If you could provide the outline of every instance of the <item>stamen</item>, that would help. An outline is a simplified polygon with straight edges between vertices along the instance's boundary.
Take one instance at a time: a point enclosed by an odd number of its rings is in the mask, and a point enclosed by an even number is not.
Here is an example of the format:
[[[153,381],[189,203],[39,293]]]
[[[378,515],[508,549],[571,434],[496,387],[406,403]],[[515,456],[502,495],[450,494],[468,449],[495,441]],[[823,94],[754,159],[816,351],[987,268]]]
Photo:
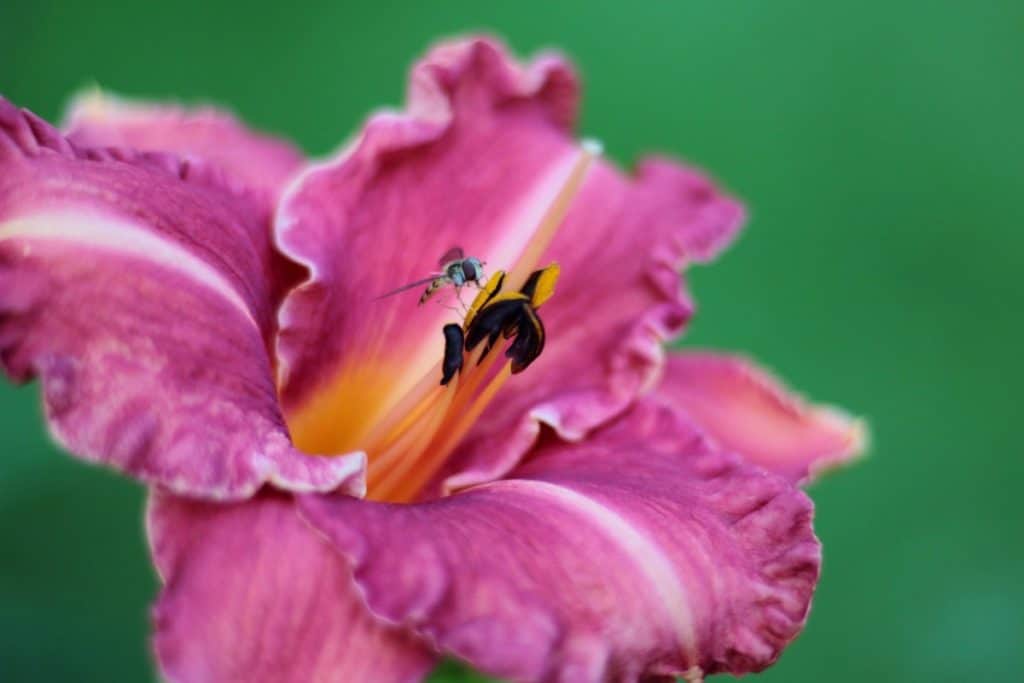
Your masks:
[[[482,348],[478,348],[469,354],[469,362],[464,367],[470,370],[462,377],[463,387],[456,399],[450,412],[455,416],[463,414],[467,406],[477,394],[478,390],[483,382],[491,375],[491,371],[501,354],[493,353],[481,359]]]
[[[381,441],[385,439],[406,419],[410,412],[419,410],[420,406],[429,405],[436,399],[439,391],[444,389],[437,385],[437,378],[441,376],[441,361],[438,361],[402,398],[397,404],[391,408],[385,416],[374,425],[365,442],[365,450],[371,453],[378,449]],[[454,390],[453,386],[448,390]]]
[[[391,446],[397,439],[408,431],[410,427],[418,422],[429,411],[435,407],[444,392],[444,388],[438,387],[425,397],[410,411],[401,417],[401,421],[383,433],[377,441],[371,441],[372,447],[367,449],[374,452],[383,451]],[[448,393],[455,393],[456,388],[454,385]]]
[[[418,458],[409,455],[422,452],[423,446],[428,443],[448,416],[450,406],[457,392],[458,376],[439,399],[431,404],[429,412],[420,419],[412,422],[402,434],[381,452],[370,460],[367,471],[367,485],[368,497],[372,499],[393,501],[398,500],[388,493],[407,478],[407,472],[411,467],[419,465]]]
[[[497,393],[511,376],[511,362],[506,362],[495,376],[489,382],[466,410],[454,414],[455,422],[450,427],[446,424],[442,434],[443,440],[438,444],[437,453],[441,454],[442,460],[447,459],[448,455],[468,432]]]
[[[409,502],[414,500],[440,469],[454,449],[477,420],[484,410],[511,375],[510,363],[506,363],[484,388],[465,411],[449,410],[447,418],[435,432],[434,438],[426,447],[418,459],[403,457],[399,470],[393,470],[394,475],[376,484],[371,482],[368,487],[372,498],[394,502]]]

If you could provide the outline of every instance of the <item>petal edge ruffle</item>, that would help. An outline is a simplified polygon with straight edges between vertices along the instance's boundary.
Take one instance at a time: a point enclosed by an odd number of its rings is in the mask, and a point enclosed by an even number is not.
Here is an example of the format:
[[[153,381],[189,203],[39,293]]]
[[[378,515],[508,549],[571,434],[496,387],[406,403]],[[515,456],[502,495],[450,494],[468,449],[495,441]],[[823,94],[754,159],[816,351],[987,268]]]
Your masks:
[[[289,143],[249,129],[230,113],[210,106],[188,108],[175,104],[146,102],[128,99],[95,89],[81,92],[73,98],[65,117],[66,135],[74,144],[85,147],[112,147],[172,153],[182,158],[213,163],[251,187],[276,197],[288,180],[299,171],[304,161],[303,155]]]
[[[768,667],[803,627],[819,571],[820,546],[812,531],[810,499],[782,479],[710,447],[693,427],[666,407],[643,403],[617,422],[592,434],[583,444],[569,445],[552,440],[507,480],[471,488],[444,499],[416,505],[396,505],[314,496],[301,497],[302,512],[350,561],[369,608],[382,619],[414,628],[444,651],[463,658],[486,673],[515,680],[632,681],[651,676],[687,676],[692,680],[717,672],[743,673]]]

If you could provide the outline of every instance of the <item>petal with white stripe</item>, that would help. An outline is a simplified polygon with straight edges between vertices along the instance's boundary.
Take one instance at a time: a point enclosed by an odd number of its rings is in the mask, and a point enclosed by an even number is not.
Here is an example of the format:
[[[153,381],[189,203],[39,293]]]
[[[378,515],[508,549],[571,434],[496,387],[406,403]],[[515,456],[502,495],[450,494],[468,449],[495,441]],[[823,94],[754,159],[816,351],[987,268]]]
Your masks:
[[[349,490],[358,491],[362,457],[333,459],[306,457],[291,446],[277,402],[269,345],[275,325],[268,208],[243,189],[230,186],[218,170],[170,156],[124,150],[79,148],[38,118],[0,98],[0,365],[15,382],[41,377],[46,411],[53,434],[71,452],[181,493],[219,498],[245,497],[267,482],[301,491],[330,490],[350,481]]]
[[[818,574],[821,549],[811,527],[812,506],[808,498],[786,481],[713,448],[687,420],[661,404],[641,403],[620,420],[600,429],[579,445],[549,440],[509,479],[471,488],[445,499],[416,505],[391,505],[315,496],[302,497],[303,514],[353,563],[354,575],[372,612],[386,620],[411,626],[448,653],[465,659],[484,672],[513,680],[630,681],[662,676],[686,676],[692,680],[717,672],[743,673],[768,667],[803,627]]]

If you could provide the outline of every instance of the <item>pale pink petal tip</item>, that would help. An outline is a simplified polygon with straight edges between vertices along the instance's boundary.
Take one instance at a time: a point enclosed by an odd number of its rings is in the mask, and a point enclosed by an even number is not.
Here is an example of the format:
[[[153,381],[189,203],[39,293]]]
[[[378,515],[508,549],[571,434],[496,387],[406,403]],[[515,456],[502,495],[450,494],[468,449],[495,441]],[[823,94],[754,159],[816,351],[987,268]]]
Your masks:
[[[709,352],[683,352],[671,354],[663,382],[657,392],[659,396],[691,419],[719,446],[742,455],[755,463],[799,483],[811,480],[829,469],[847,462],[865,452],[869,443],[868,429],[864,421],[850,416],[838,408],[810,405],[773,375],[745,358]]]
[[[188,107],[173,103],[153,102],[123,98],[95,88],[82,91],[73,97],[66,114],[64,128],[70,140],[76,144],[92,147],[130,147],[138,150],[171,152],[184,158],[202,160],[217,165],[251,188],[262,190],[276,196],[291,177],[297,173],[304,162],[304,155],[289,142],[250,129],[231,113],[210,105]]]

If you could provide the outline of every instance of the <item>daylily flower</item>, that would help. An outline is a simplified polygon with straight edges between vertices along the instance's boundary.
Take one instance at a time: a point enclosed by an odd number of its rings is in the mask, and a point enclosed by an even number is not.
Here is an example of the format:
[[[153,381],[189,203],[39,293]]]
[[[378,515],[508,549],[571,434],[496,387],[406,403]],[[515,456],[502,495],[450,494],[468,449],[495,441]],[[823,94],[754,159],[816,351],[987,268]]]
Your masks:
[[[635,681],[757,671],[771,664],[803,627],[819,572],[820,545],[812,530],[812,503],[797,486],[824,467],[850,458],[862,447],[862,427],[838,411],[808,406],[750,361],[725,354],[664,351],[682,331],[694,308],[677,273],[689,263],[709,261],[735,237],[744,210],[698,171],[653,158],[628,177],[572,137],[579,88],[571,67],[554,55],[520,66],[494,41],[469,40],[439,46],[413,69],[405,112],[373,115],[352,144],[324,163],[308,164],[293,147],[248,130],[226,113],[128,103],[93,94],[75,101],[63,132],[0,99],[0,360],[14,381],[40,377],[49,427],[67,451],[133,476],[153,487],[146,521],[153,559],[164,585],[155,609],[155,651],[162,674],[172,681],[420,681],[441,655],[456,657],[491,675],[525,681]],[[408,296],[376,296],[428,273],[452,245],[507,273],[506,290],[515,291],[542,264],[560,264],[559,286],[542,311],[547,344],[532,365],[513,377],[502,348],[478,364],[471,355],[447,387],[440,385],[445,323],[460,323],[458,313]]]

